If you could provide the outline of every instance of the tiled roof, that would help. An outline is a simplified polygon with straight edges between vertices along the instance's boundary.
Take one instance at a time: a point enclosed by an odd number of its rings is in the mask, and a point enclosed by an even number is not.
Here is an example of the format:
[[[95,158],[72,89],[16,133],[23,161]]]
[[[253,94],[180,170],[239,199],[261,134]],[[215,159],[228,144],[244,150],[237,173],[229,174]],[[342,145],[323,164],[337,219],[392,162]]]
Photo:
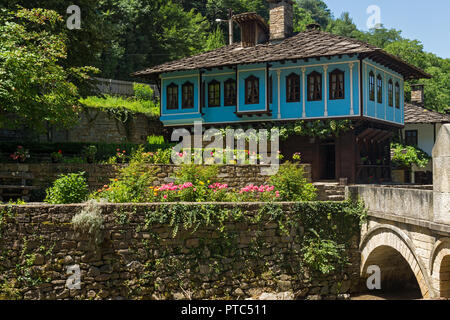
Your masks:
[[[418,123],[416,124],[425,123],[450,123],[450,115],[443,114],[433,111],[431,111],[422,107],[411,104],[405,103],[405,123],[408,124]]]
[[[185,71],[206,68],[233,66],[240,64],[246,64],[301,59],[306,59],[322,57],[329,57],[339,55],[353,55],[357,54],[371,59],[382,64],[403,75],[406,79],[415,78],[429,78],[430,76],[418,68],[409,64],[379,48],[357,40],[332,34],[318,30],[312,29],[298,34],[279,42],[270,42],[256,45],[252,47],[242,48],[239,42],[212,51],[166,63],[137,72],[132,75],[137,76],[145,76],[176,71]]]

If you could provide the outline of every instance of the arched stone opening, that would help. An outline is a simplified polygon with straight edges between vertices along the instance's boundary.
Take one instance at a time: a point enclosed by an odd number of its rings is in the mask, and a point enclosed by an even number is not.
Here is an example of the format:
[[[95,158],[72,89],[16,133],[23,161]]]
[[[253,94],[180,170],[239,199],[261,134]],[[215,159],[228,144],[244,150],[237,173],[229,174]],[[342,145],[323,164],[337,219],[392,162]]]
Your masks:
[[[364,264],[362,274],[365,286],[370,274],[366,273],[369,266],[379,266],[381,273],[381,290],[370,291],[373,294],[377,295],[379,294],[387,296],[396,297],[403,299],[419,299],[423,297],[418,280],[407,260],[402,255],[399,251],[389,246],[381,245],[371,251]],[[365,288],[368,293],[367,285],[365,287]]]
[[[443,259],[440,266],[439,279],[440,295],[441,297],[450,298],[450,255],[446,255]]]

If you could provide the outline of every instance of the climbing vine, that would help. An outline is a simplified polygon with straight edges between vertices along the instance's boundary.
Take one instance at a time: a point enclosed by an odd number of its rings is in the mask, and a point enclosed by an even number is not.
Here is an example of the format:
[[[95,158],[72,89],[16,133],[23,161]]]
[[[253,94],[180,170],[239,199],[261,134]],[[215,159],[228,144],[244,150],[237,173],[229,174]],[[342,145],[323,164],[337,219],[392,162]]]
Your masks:
[[[334,137],[338,137],[342,133],[350,130],[354,128],[352,120],[318,120],[312,121],[298,120],[298,121],[286,123],[281,125],[272,122],[270,123],[265,123],[250,125],[246,127],[239,128],[242,132],[237,131],[234,135],[236,139],[244,138],[248,141],[251,140],[258,141],[262,139],[272,140],[271,131],[273,129],[278,129],[280,139],[285,140],[291,136],[298,136],[315,137],[323,139]],[[219,129],[220,134],[225,137],[227,130],[234,129],[235,131],[239,129],[228,126],[225,128]],[[267,129],[267,133],[258,132],[257,129]]]

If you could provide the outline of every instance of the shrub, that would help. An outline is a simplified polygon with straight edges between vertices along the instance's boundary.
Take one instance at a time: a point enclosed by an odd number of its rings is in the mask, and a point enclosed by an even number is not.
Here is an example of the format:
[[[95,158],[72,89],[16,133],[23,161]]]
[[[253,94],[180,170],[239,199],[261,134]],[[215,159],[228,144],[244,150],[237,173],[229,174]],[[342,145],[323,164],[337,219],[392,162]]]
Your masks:
[[[22,146],[18,146],[16,151],[12,154],[10,156],[11,159],[15,161],[24,162],[29,158],[30,158],[30,153],[28,149],[26,149]]]
[[[275,187],[275,189],[279,191],[281,201],[313,201],[316,197],[316,188],[312,184],[308,182],[305,176],[303,167],[287,161],[280,166],[278,173],[274,175],[269,179],[269,183]]]
[[[154,92],[152,88],[148,85],[139,83],[134,83],[134,94],[135,96],[138,100],[149,101],[153,100],[154,96]]]
[[[147,137],[147,141],[149,145],[164,145],[165,143],[164,137],[163,136],[159,136],[153,135]]]
[[[422,168],[426,167],[429,161],[430,157],[425,152],[418,148],[411,146],[405,146],[398,143],[393,143],[391,146],[394,152],[393,153],[392,162],[395,166],[403,168],[410,168],[414,164]]]
[[[69,158],[64,158],[62,159],[62,163],[69,164],[82,164],[86,163],[86,160],[82,158],[78,157],[73,157]]]
[[[122,168],[119,171],[118,177],[116,179],[112,180],[110,186],[107,185],[92,196],[96,198],[103,198],[111,202],[117,203],[138,202],[145,202],[152,198],[153,192],[150,187],[151,187],[155,179],[156,169],[148,166],[147,160],[147,155],[144,151],[143,147],[139,147],[131,156],[129,165]]]
[[[200,186],[212,184],[217,182],[218,172],[218,167],[214,165],[210,166],[203,166],[192,164],[183,164],[174,174],[175,179],[177,184],[182,184],[186,182],[192,182],[195,186],[200,185]]]
[[[342,255],[345,250],[345,245],[338,245],[335,241],[327,239],[322,239],[316,231],[310,228],[310,232],[314,235],[312,237],[306,239],[306,244],[303,246],[302,251],[304,255],[304,259],[309,268],[314,271],[319,272],[325,275],[330,273],[335,270],[335,265],[343,262],[342,259]]]
[[[148,163],[157,164],[170,164],[171,162],[171,157],[172,149],[159,149],[155,152],[148,152],[146,155],[146,160]]]
[[[75,229],[80,231],[89,233],[93,236],[94,240],[97,244],[101,243],[101,231],[103,227],[103,220],[101,208],[100,203],[95,200],[91,200],[87,202],[85,207],[76,215],[72,218],[72,223]]]
[[[280,192],[273,186],[266,185],[256,186],[252,184],[241,189],[238,194],[238,201],[245,202],[252,202],[256,201],[267,202],[272,202],[280,200]]]
[[[89,192],[88,186],[85,177],[84,178],[85,172],[81,172],[79,173],[73,173],[66,175],[60,175],[59,179],[54,182],[52,187],[48,188],[46,191],[47,196],[46,197],[45,202],[53,204],[61,204],[80,203],[86,200]]]
[[[88,163],[94,163],[98,150],[96,146],[95,145],[91,145],[83,148],[83,153]]]

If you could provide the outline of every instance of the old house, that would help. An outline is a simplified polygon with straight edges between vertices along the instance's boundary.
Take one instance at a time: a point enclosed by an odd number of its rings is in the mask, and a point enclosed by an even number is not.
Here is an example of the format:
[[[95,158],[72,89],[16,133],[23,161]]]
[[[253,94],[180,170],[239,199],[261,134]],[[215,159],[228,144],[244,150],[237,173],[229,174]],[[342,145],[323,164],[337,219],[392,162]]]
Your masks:
[[[390,142],[394,132],[404,127],[404,81],[411,79],[430,78],[428,74],[381,49],[359,41],[323,32],[318,25],[309,25],[307,31],[293,34],[293,3],[289,0],[268,0],[270,4],[270,25],[254,12],[236,15],[232,18],[241,28],[241,41],[209,52],[167,63],[137,72],[135,76],[151,79],[160,86],[162,94],[160,119],[166,127],[181,127],[192,126],[195,121],[202,121],[205,126],[248,125],[256,126],[269,122],[283,123],[300,120],[348,119],[352,121],[352,129],[337,137],[324,140],[312,137],[293,137],[281,145],[283,153],[302,152],[304,161],[313,165],[313,180],[333,180],[346,177],[349,182],[390,181]]]
[[[405,126],[402,132],[402,137],[405,144],[414,146],[419,148],[425,152],[431,157],[433,148],[435,144],[438,134],[443,124],[450,123],[450,116],[426,109],[424,106],[424,85],[413,85],[412,88],[411,103],[405,103]],[[415,165],[412,168],[410,177],[408,177],[407,182],[423,184],[431,184],[433,167],[432,161],[430,161],[426,168],[420,168]]]

